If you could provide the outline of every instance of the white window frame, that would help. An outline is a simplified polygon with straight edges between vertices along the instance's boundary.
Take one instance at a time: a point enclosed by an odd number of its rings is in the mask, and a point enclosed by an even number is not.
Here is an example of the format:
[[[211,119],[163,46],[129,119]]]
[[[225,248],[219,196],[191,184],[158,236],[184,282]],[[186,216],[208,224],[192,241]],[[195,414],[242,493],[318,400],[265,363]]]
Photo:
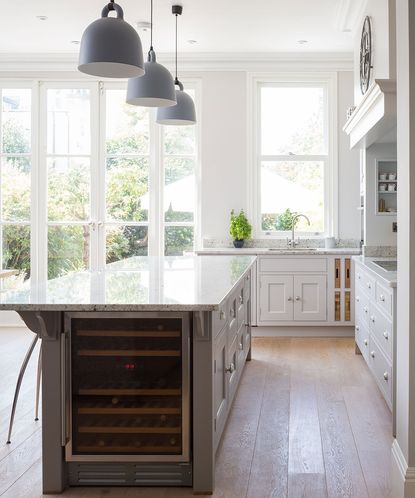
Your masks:
[[[102,82],[98,80],[88,79],[55,77],[51,76],[40,79],[24,78],[0,78],[0,88],[26,88],[32,90],[31,137],[32,141],[31,158],[31,222],[5,222],[4,225],[31,225],[31,278],[34,283],[47,279],[47,261],[48,255],[47,228],[49,224],[47,214],[47,173],[46,169],[47,111],[45,104],[46,92],[48,88],[87,88],[91,90],[91,175],[99,180],[98,196],[105,195],[105,176],[99,169],[106,155],[103,146],[105,134],[105,115],[103,103],[103,88],[119,88],[126,89],[127,82],[115,81]],[[149,224],[149,255],[160,256],[164,254],[164,220],[163,199],[164,177],[161,170],[163,166],[162,133],[161,126],[155,123],[156,110],[150,110],[150,170],[149,187],[151,203],[148,223],[127,222],[123,224],[138,225]],[[201,78],[184,79],[183,84],[195,90],[195,101],[197,117],[196,132],[196,146],[195,183],[197,204],[195,207],[194,222],[188,224],[194,226],[194,248],[199,247],[201,240],[201,151]],[[101,229],[97,235],[99,239],[95,245],[100,254],[91,254],[91,269],[102,267],[105,263],[105,233]],[[105,214],[100,211],[101,207],[91,190],[91,221],[103,220]],[[70,222],[54,222],[51,224],[75,224]],[[0,257],[2,257],[2,240],[0,240]]]
[[[337,112],[337,73],[322,73],[248,73],[247,77],[248,101],[248,127],[247,134],[248,138],[247,185],[248,214],[253,223],[253,238],[279,239],[288,237],[289,232],[277,231],[270,232],[262,230],[261,215],[261,186],[260,177],[262,160],[285,160],[288,156],[260,156],[261,138],[260,91],[263,86],[302,86],[307,87],[318,84],[326,88],[327,101],[326,114],[328,138],[327,151],[327,156],[293,156],[291,160],[324,160],[325,164],[324,181],[324,209],[325,225],[324,232],[315,233],[311,232],[295,232],[300,236],[311,238],[321,238],[327,236],[338,237],[338,148],[337,129],[338,125]]]

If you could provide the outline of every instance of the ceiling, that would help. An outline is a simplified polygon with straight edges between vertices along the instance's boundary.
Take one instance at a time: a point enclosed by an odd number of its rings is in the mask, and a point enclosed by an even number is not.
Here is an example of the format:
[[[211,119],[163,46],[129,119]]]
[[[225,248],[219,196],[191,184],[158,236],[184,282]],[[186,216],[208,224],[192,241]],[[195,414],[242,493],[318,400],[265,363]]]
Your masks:
[[[345,32],[344,23],[339,19],[355,0],[257,0],[253,2],[245,0],[182,0],[183,15],[179,21],[180,51],[190,53],[255,53],[288,53],[299,52],[322,53],[351,53],[354,41],[350,32]],[[0,19],[0,53],[6,54],[21,53],[77,53],[80,48],[71,41],[80,40],[84,28],[99,16],[105,0],[13,0]],[[172,52],[174,37],[174,20],[170,10],[174,0],[154,0],[154,46],[157,52]],[[149,0],[118,0],[124,10],[125,19],[133,25],[138,21],[149,21]],[[148,45],[148,33],[139,32],[146,52]],[[39,20],[36,16],[47,16],[47,20]],[[308,40],[303,44],[299,44],[298,40]],[[193,45],[187,40],[197,40]]]

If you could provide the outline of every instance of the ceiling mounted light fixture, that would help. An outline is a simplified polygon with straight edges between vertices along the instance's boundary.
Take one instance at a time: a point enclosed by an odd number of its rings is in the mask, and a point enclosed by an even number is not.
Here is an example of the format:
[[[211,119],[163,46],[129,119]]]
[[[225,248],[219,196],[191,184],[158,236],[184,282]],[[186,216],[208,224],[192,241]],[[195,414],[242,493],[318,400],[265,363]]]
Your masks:
[[[195,106],[193,100],[184,90],[183,84],[178,80],[178,35],[177,37],[178,15],[182,14],[183,9],[181,5],[172,5],[172,12],[176,18],[175,54],[175,79],[174,84],[180,88],[176,92],[176,96],[177,104],[167,108],[159,108],[157,112],[157,123],[165,125],[192,125],[196,123],[196,117]]]
[[[145,72],[144,76],[135,77],[128,80],[127,95],[126,102],[132,105],[150,107],[166,107],[176,105],[175,87],[172,75],[164,66],[156,62],[156,55],[153,48],[153,0],[151,0],[150,47],[148,54],[148,60],[144,65]]]
[[[141,41],[135,29],[124,20],[123,8],[112,0],[102,10],[101,18],[93,22],[85,29],[81,41],[78,70],[89,75],[112,78],[128,78],[144,75],[144,65]],[[116,13],[117,17],[108,16],[112,10]]]

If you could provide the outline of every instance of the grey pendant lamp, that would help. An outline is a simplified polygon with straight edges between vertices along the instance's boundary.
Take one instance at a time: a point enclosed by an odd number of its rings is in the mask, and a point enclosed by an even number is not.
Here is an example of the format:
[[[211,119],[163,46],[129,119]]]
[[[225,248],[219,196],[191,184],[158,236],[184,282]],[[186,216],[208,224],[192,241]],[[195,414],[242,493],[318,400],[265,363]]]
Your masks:
[[[112,0],[102,10],[101,18],[91,23],[85,30],[81,40],[78,70],[89,75],[112,78],[129,78],[144,75],[144,65],[141,41],[135,29],[124,20],[123,8]],[[115,11],[117,17],[108,16],[111,11]]]
[[[126,103],[133,105],[151,107],[164,107],[176,105],[175,87],[172,75],[164,66],[156,62],[156,55],[153,48],[153,0],[151,0],[151,34],[150,49],[148,53],[148,62],[144,64],[145,72],[144,76],[129,79],[128,82]]]
[[[178,65],[177,24],[178,15],[181,15],[183,9],[181,5],[172,5],[172,12],[176,17],[176,29],[175,62],[175,85],[179,87],[179,90],[176,90],[176,96],[177,104],[170,107],[159,108],[157,111],[157,123],[165,125],[192,125],[196,123],[196,117],[195,106],[193,100],[184,90],[183,84],[179,81],[177,69]]]

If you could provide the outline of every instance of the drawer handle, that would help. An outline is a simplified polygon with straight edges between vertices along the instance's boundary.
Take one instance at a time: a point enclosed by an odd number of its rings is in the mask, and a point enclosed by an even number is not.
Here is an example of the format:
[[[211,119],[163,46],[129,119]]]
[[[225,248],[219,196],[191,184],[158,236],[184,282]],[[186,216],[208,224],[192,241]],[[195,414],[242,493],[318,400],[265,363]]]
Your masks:
[[[388,381],[388,372],[384,372],[383,377],[385,381]]]
[[[373,350],[370,354],[372,358],[375,358],[375,353]]]
[[[383,334],[384,337],[387,341],[389,339],[389,335],[387,331],[386,330]]]
[[[291,302],[293,300],[292,297],[288,297],[287,301],[288,299],[288,302]]]
[[[385,302],[385,297],[386,296],[382,295],[381,294],[380,299],[382,302]]]
[[[243,304],[244,300],[242,295],[240,295],[239,298],[239,303],[242,304]]]
[[[233,373],[235,371],[235,367],[234,363],[230,363],[229,367],[225,369],[225,372],[228,373]]]
[[[364,345],[367,346],[368,345],[368,341],[366,338],[364,341]]]
[[[360,298],[358,295],[356,298],[356,302],[360,302]]]
[[[370,320],[373,322],[371,323],[375,323],[375,317],[372,315],[370,318]]]
[[[219,316],[220,320],[224,320],[226,316],[224,311],[222,309],[219,314]]]
[[[364,310],[365,311],[363,312],[368,313],[368,309],[365,305]]]
[[[242,342],[240,343],[239,344],[239,349],[242,350],[243,350],[243,346]]]
[[[370,290],[372,287],[370,282],[368,282],[367,285],[367,286]]]
[[[235,311],[232,307],[230,310],[230,316],[233,318],[235,318]]]
[[[301,300],[300,296],[296,296],[295,299],[296,301],[300,301]]]
[[[355,328],[356,331],[359,331],[360,329],[359,325],[358,327],[357,325]]]

